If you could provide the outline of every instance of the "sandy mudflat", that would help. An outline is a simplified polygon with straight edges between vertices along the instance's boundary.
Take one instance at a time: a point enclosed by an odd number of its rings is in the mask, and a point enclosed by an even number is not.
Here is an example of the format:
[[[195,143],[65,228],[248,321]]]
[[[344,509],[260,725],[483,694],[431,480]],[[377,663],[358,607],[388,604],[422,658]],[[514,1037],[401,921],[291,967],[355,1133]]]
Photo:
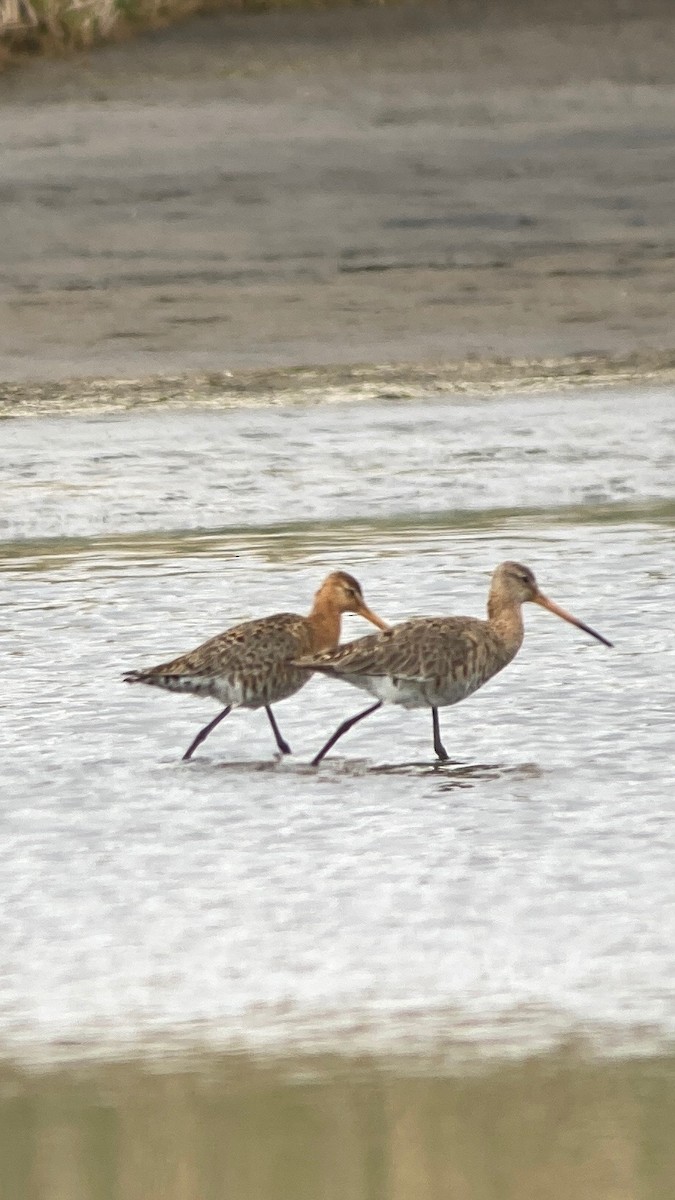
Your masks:
[[[601,0],[589,5],[493,5],[473,1],[445,7],[211,17],[67,62],[35,62],[0,76],[0,379],[12,380],[281,368],[298,364],[423,363],[484,359],[638,355],[647,365],[675,343],[675,6],[668,0]]]

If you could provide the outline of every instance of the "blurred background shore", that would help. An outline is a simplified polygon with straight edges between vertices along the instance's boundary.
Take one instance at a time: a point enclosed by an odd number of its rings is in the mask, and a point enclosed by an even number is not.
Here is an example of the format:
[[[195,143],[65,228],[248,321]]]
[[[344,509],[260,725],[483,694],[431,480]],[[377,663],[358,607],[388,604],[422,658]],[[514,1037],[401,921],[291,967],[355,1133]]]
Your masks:
[[[674,519],[671,385],[675,376],[675,7],[672,0],[484,0],[338,8],[233,6],[170,23],[189,7],[95,4],[0,0],[6,68],[0,75],[0,415],[38,418],[4,423],[2,580],[7,582],[3,778],[3,968],[0,991],[0,1200],[671,1200],[675,1192],[672,907],[672,657],[667,619]],[[277,771],[248,729],[187,773],[176,770],[182,711],[130,705],[117,673],[173,637],[176,651],[237,620],[301,601],[328,569],[350,565],[392,621],[411,611],[472,611],[490,563],[534,553],[543,579],[618,642],[614,658],[564,660],[552,636],[519,661],[520,683],[471,717],[453,714],[456,775],[413,763],[315,776]],[[269,1054],[130,1043],[114,1062],[105,1036],[135,1021],[219,1030],[252,1011],[264,1024],[311,1004],[349,1016],[363,994],[377,1024],[390,1009],[401,1024],[400,1050],[268,1043]],[[563,1046],[525,1039],[499,1056],[480,1038],[493,1009],[510,1011],[511,995],[561,1004]],[[475,1033],[472,1061],[414,1060],[412,1038],[436,987],[445,1029]],[[593,406],[522,395],[587,382],[623,385]],[[331,696],[294,715],[303,747],[338,722]],[[632,1018],[606,1054],[584,1035],[607,1011]],[[393,748],[378,729],[371,756],[421,754],[412,722]],[[150,405],[193,409],[90,420],[89,411]],[[87,1006],[102,1025],[98,1057],[77,1040]],[[258,413],[204,413],[225,403],[258,405]],[[352,398],[349,417],[319,400]],[[84,411],[85,419],[40,420],[41,414]],[[72,51],[98,32],[111,40]]]
[[[638,354],[669,351],[674,342],[675,10],[666,0],[488,4],[471,1],[435,5],[214,13],[67,58],[30,57],[0,74],[0,140],[3,146],[0,311],[0,380],[49,379],[93,375],[130,376],[323,364],[442,362],[452,360]]]
[[[354,1200],[530,1200],[670,1200],[675,1172],[672,1126],[674,1099],[672,1057],[587,1061],[570,1048],[512,1063],[478,1065],[467,1074],[449,1074],[428,1063],[367,1058],[342,1060],[325,1056],[259,1060],[245,1055],[194,1057],[177,1070],[167,1063],[100,1063],[39,1075],[3,1068],[0,1077],[0,1186],[5,1200],[110,1200],[113,1196],[131,1200]]]

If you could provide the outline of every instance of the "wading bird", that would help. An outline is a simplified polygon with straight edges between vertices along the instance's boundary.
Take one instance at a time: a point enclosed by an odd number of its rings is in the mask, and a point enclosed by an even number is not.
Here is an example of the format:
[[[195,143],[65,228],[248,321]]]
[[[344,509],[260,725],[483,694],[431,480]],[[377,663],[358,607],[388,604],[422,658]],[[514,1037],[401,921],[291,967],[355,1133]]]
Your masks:
[[[340,738],[354,725],[387,703],[409,708],[431,708],[434,750],[441,761],[449,758],[440,738],[438,709],[458,703],[479,689],[513,659],[522,644],[524,633],[521,605],[526,602],[535,602],[608,646],[610,642],[542,594],[532,571],[519,563],[507,561],[497,567],[493,575],[487,604],[488,620],[467,617],[419,618],[400,623],[379,634],[366,636],[322,653],[297,657],[294,664],[346,682],[377,697],[376,703],[343,722],[314,758],[313,765],[317,765]]]
[[[149,669],[128,671],[123,676],[125,682],[146,684],[172,691],[212,697],[225,705],[224,709],[198,733],[183,756],[185,761],[233,708],[265,709],[278,747],[283,755],[291,752],[278,727],[271,706],[295,693],[307,683],[311,676],[310,670],[292,665],[291,660],[302,655],[311,655],[338,646],[342,613],[357,613],[383,631],[389,627],[365,602],[360,584],[351,574],[341,571],[329,574],[315,595],[309,616],[281,613],[239,624],[205,642],[191,652]]]

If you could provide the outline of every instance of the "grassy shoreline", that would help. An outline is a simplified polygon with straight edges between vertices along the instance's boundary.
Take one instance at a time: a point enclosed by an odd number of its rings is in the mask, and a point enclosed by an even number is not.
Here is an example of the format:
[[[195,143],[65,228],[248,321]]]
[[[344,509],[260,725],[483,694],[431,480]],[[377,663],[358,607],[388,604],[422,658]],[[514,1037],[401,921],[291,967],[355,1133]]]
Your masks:
[[[142,407],[187,408],[221,408],[304,402],[341,401],[385,398],[418,399],[433,395],[480,395],[507,392],[538,393],[569,389],[671,386],[675,383],[675,349],[658,351],[637,351],[621,356],[583,354],[560,358],[472,358],[437,364],[326,366],[241,370],[126,379],[85,378],[48,382],[0,382],[0,418],[122,411]]]
[[[0,0],[0,68],[30,57],[47,57],[80,51],[101,44],[123,40],[142,33],[178,23],[192,15],[220,11],[246,14],[279,11],[405,6],[406,0]],[[451,20],[461,26],[509,25],[524,22],[546,23],[573,20],[586,24],[623,23],[638,18],[671,17],[670,0],[575,0],[572,13],[566,0],[444,0],[407,0],[408,7],[419,8],[435,2],[448,9]]]
[[[0,67],[28,55],[37,56],[85,49],[99,42],[121,39],[143,29],[151,29],[180,19],[203,8],[202,0],[2,0],[0,7]]]
[[[142,33],[178,23],[191,16],[218,11],[261,13],[268,11],[314,9],[399,3],[401,0],[0,0],[0,69],[29,57],[47,57],[81,51],[108,42],[121,41]]]

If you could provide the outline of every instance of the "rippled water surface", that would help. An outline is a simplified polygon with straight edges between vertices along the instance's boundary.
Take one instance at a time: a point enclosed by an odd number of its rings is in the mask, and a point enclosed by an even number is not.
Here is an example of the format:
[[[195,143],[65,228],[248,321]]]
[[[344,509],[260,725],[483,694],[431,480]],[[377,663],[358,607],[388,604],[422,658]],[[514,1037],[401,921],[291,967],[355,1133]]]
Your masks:
[[[396,401],[217,412],[162,412],[4,422],[0,442],[0,635],[2,642],[0,853],[0,1037],[10,1047],[197,1032],[220,1043],[260,1046],[296,1039],[514,1040],[521,1045],[578,1027],[675,1033],[675,636],[673,621],[675,414],[670,395],[613,393],[418,403]],[[187,765],[180,755],[216,705],[121,684],[121,669],[162,661],[241,619],[279,610],[305,611],[322,576],[339,565],[358,575],[370,604],[390,621],[417,614],[483,613],[491,568],[507,556],[532,565],[545,592],[616,642],[610,651],[537,608],[526,612],[526,642],[516,662],[471,700],[441,714],[450,766],[434,764],[429,713],[384,709],[349,733],[317,772],[308,763],[335,725],[365,704],[361,692],[320,679],[277,708],[277,719],[296,754],[279,763],[264,713],[233,713]],[[347,618],[347,636],[368,631],[356,618]]]

